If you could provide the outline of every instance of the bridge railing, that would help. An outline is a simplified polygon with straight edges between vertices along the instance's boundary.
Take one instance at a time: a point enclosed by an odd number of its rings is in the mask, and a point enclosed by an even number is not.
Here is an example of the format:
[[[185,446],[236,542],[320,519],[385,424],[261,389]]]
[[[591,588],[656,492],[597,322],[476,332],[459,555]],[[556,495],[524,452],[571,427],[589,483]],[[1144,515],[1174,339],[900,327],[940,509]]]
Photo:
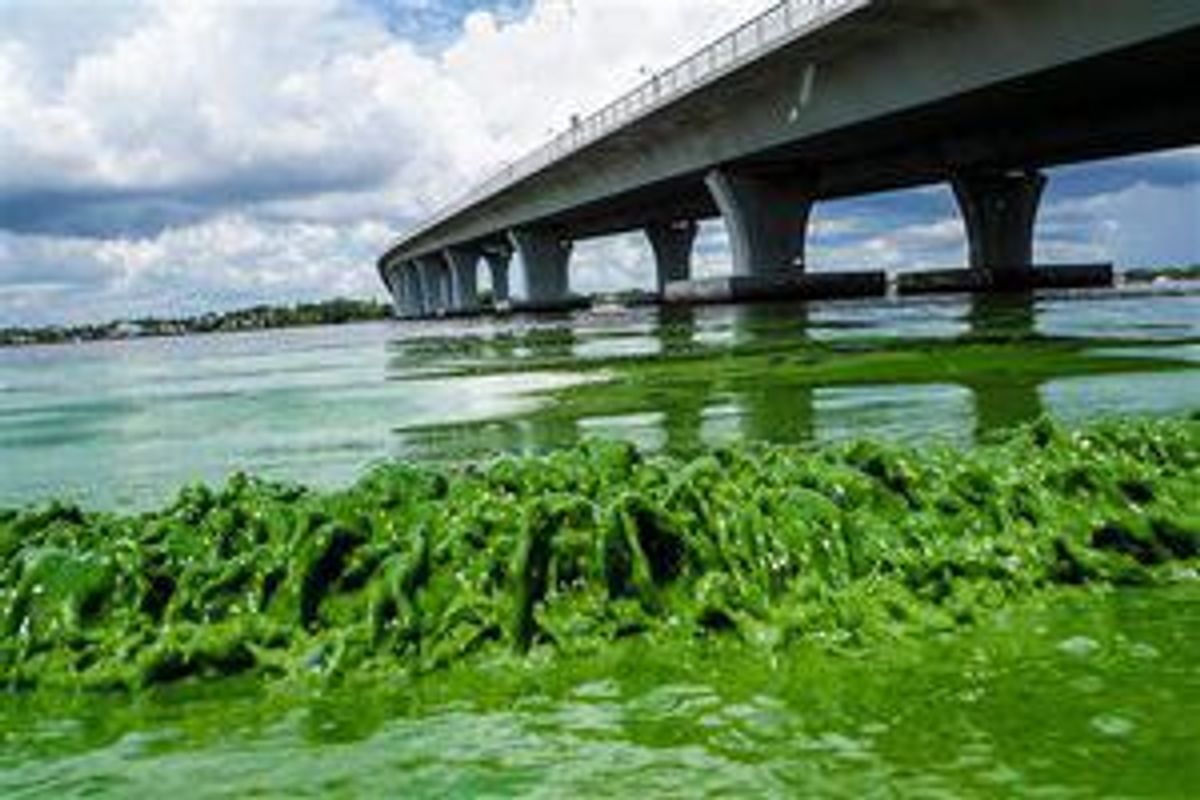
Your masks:
[[[701,86],[822,24],[842,9],[861,0],[784,0],[762,14],[714,41],[682,61],[656,74],[631,91],[585,118],[573,118],[570,127],[527,155],[506,165],[436,212],[407,236],[414,237],[490,196],[495,194],[660,107],[674,101]]]

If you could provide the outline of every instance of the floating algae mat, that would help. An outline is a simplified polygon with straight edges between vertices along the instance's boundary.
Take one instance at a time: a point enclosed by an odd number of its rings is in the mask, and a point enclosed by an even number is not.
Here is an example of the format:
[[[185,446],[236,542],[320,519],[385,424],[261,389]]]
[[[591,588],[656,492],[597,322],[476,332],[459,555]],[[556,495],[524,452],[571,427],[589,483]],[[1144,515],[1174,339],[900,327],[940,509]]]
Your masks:
[[[1072,587],[1150,586],[1194,581],[1200,561],[1200,420],[1111,422],[1072,432],[1044,422],[975,450],[913,449],[862,442],[815,450],[764,447],[717,450],[688,461],[642,455],[629,445],[595,443],[540,458],[504,458],[482,467],[447,472],[399,465],[376,469],[349,490],[327,494],[235,476],[223,489],[189,488],[165,509],[136,516],[84,512],[59,504],[0,515],[0,681],[12,689],[127,689],[245,674],[278,681],[338,682],[344,679],[426,673],[497,657],[525,659],[602,653],[618,643],[644,642],[650,647],[710,639],[781,657],[806,645],[851,652],[864,645],[967,626],[1014,602]]]

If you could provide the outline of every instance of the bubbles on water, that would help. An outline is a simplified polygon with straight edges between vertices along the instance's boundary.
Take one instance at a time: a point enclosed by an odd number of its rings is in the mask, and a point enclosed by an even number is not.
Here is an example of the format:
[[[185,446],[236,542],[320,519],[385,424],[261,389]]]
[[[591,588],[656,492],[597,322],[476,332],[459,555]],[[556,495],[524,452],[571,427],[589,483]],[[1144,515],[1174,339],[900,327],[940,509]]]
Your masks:
[[[603,679],[584,683],[575,688],[571,695],[576,699],[586,701],[599,701],[616,700],[621,696],[620,685],[613,679]]]
[[[1076,636],[1064,640],[1059,643],[1057,647],[1058,651],[1067,655],[1078,658],[1088,658],[1094,655],[1101,649],[1101,645],[1095,640],[1085,636]]]
[[[1160,651],[1152,645],[1145,643],[1138,642],[1131,645],[1129,649],[1130,655],[1137,660],[1146,661],[1157,660],[1161,655]]]
[[[1106,687],[1104,680],[1098,676],[1094,675],[1088,675],[1073,681],[1071,685],[1078,691],[1083,694],[1097,695],[1103,692]]]
[[[1117,738],[1124,738],[1135,732],[1136,724],[1127,718],[1114,714],[1103,714],[1095,717],[1091,720],[1091,727],[1098,733],[1108,737]]]
[[[871,747],[870,743],[834,731],[822,734],[810,740],[804,745],[804,749],[828,754],[836,759],[850,761],[863,761],[872,759]]]

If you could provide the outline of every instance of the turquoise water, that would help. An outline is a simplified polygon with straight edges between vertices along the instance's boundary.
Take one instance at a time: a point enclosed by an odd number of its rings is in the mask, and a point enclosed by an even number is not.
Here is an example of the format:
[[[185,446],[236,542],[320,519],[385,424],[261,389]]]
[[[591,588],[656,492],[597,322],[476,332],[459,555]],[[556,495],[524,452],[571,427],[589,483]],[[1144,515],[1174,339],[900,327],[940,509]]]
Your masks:
[[[219,481],[235,469],[323,486],[344,485],[379,459],[467,460],[498,452],[546,450],[592,436],[620,437],[649,447],[684,448],[748,439],[787,443],[875,435],[919,441],[936,438],[965,442],[986,431],[1049,414],[1073,421],[1114,413],[1183,414],[1200,405],[1200,289],[1176,291],[1050,295],[1027,302],[985,303],[960,298],[824,303],[810,306],[714,307],[670,315],[651,309],[558,318],[395,323],[0,350],[0,507],[67,495],[91,507],[146,507],[162,500],[190,480]],[[794,385],[768,367],[757,372],[754,385],[736,389],[693,377],[646,392],[632,412],[591,408],[568,416],[543,414],[566,386],[612,379],[623,363],[656,359],[666,364],[701,347],[717,365],[747,348],[770,348],[782,356],[820,344],[853,353],[880,347],[920,352],[932,342],[954,342],[965,337],[1065,338],[1088,346],[1092,364],[1101,369],[1116,340],[1124,353],[1199,365],[1193,369],[1095,374],[1086,363],[1061,374],[1022,377],[1019,351],[996,360],[994,372],[953,381],[942,372],[916,383],[897,382],[883,369],[834,386]]]

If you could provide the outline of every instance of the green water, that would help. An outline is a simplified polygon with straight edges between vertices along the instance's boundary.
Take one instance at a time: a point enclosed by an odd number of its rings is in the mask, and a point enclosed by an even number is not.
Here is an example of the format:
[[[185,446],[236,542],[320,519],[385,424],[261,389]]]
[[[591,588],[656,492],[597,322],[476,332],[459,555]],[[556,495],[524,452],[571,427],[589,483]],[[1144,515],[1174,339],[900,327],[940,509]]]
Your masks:
[[[1195,722],[1200,712],[1200,594],[1196,588],[1077,597],[1016,609],[964,634],[838,655],[801,650],[775,661],[747,655],[736,647],[702,646],[666,653],[635,644],[590,660],[508,661],[389,686],[353,687],[304,698],[278,696],[248,684],[174,688],[139,698],[88,697],[69,702],[9,697],[0,708],[0,794],[11,797],[128,796],[222,797],[714,796],[943,797],[1194,797],[1200,782],[1200,753]]]
[[[1196,796],[1200,778],[1195,720],[1200,709],[1200,598],[1191,566],[1159,588],[1050,588],[979,615],[972,625],[843,646],[749,647],[732,635],[684,644],[637,636],[580,657],[535,646],[528,656],[500,649],[431,673],[300,687],[250,677],[181,683],[116,694],[19,692],[0,697],[0,796],[357,796],[788,795],[942,797]],[[232,469],[329,488],[348,485],[373,463],[392,458],[454,465],[506,452],[547,452],[597,436],[688,456],[730,442],[808,444],[864,437],[965,448],[1046,414],[1074,425],[1103,416],[1183,416],[1200,409],[1200,294],[1185,290],[983,302],[949,299],[592,314],[560,319],[399,324],[0,351],[0,507],[68,497],[92,508],[143,509],[159,506],[189,479],[220,481]]]
[[[598,436],[679,450],[734,441],[764,440],[782,444],[863,436],[970,443],[979,433],[1048,414],[1074,422],[1116,413],[1179,414],[1200,404],[1200,288],[1182,290],[1043,296],[1035,300],[975,301],[960,298],[824,303],[811,306],[716,307],[663,315],[653,309],[556,319],[364,325],[187,338],[0,350],[0,507],[65,495],[94,507],[149,507],[191,480],[218,482],[234,469],[321,486],[347,485],[373,463],[383,459],[467,460],[497,452],[537,452]],[[966,341],[995,345],[978,358],[956,358]],[[608,380],[604,386],[563,393],[571,384]],[[798,369],[825,360],[823,370]]]

